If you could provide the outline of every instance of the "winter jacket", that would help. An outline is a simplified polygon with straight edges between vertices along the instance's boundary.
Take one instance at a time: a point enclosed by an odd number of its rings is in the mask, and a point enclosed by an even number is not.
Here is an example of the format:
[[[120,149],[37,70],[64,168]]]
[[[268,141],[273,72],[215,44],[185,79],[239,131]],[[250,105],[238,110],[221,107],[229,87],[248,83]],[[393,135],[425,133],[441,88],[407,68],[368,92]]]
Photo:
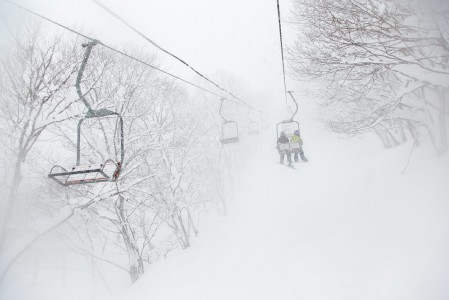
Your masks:
[[[303,144],[303,142],[300,136],[296,135],[293,135],[291,138],[290,142],[293,143],[299,143],[300,146],[304,145]]]
[[[277,142],[280,143],[289,143],[289,141],[288,137],[284,136],[282,136],[278,138]]]

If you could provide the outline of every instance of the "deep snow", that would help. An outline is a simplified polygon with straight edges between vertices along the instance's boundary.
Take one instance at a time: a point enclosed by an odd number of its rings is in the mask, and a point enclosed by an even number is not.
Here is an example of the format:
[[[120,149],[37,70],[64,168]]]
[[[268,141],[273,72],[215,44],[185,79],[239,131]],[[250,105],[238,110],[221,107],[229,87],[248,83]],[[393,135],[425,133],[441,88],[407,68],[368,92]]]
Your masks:
[[[146,273],[136,284],[115,298],[129,300],[150,299],[154,300],[169,299],[256,299],[353,300],[368,299],[449,299],[449,165],[448,155],[438,160],[428,144],[415,149],[405,173],[401,174],[408,160],[411,143],[387,151],[382,149],[380,142],[373,136],[348,140],[337,138],[327,133],[314,121],[308,120],[303,128],[304,149],[311,162],[296,164],[296,171],[279,165],[274,143],[276,137],[273,128],[257,136],[246,136],[238,147],[240,172],[235,189],[229,216],[217,220],[211,218],[201,223],[200,234],[189,249],[176,252],[167,259],[149,266]]]
[[[19,274],[10,280],[7,290],[0,291],[0,299],[14,300],[99,299],[109,290],[104,299],[130,300],[195,299],[238,299],[372,300],[445,300],[449,298],[449,154],[439,160],[427,140],[415,149],[405,173],[401,174],[409,158],[411,143],[385,151],[375,136],[366,136],[362,138],[342,139],[327,133],[315,119],[315,106],[302,103],[300,119],[305,151],[311,162],[296,164],[295,170],[279,165],[275,145],[275,129],[273,125],[259,135],[243,136],[240,144],[227,146],[239,154],[237,164],[239,171],[233,174],[234,189],[229,198],[229,215],[225,217],[212,214],[202,216],[199,235],[187,250],[172,251],[166,259],[148,266],[144,275],[131,287],[125,273],[118,275],[117,271],[99,263],[104,278],[93,279],[82,267],[81,258],[67,256],[67,265],[62,278],[58,266],[51,265],[34,275]],[[48,255],[65,255],[53,249]]]

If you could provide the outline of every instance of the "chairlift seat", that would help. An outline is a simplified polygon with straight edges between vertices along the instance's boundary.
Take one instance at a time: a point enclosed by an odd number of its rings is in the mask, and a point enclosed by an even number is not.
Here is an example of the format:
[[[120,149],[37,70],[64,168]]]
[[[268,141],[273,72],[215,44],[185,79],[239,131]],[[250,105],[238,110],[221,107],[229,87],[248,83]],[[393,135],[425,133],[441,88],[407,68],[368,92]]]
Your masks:
[[[115,162],[111,160],[107,160],[102,164],[95,164],[74,166],[69,171],[61,166],[56,165],[52,168],[48,177],[52,179],[58,183],[64,186],[74,185],[76,184],[93,183],[111,181],[115,181],[118,177],[120,173],[121,169],[121,162]]]
[[[239,142],[239,137],[232,137],[223,139],[220,140],[221,144],[226,144],[235,143]]]

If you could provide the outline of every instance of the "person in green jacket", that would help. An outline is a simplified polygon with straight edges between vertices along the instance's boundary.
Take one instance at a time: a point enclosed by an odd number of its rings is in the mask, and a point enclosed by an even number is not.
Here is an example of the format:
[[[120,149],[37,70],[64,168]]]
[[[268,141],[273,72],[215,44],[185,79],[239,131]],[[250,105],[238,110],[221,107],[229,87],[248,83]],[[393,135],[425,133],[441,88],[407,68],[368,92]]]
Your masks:
[[[295,162],[297,162],[299,161],[298,156],[298,152],[300,156],[302,161],[307,162],[308,160],[305,156],[304,152],[302,147],[303,143],[302,139],[301,139],[299,130],[295,130],[294,135],[291,137],[290,142],[291,143],[299,143],[299,151],[294,151],[294,158]]]

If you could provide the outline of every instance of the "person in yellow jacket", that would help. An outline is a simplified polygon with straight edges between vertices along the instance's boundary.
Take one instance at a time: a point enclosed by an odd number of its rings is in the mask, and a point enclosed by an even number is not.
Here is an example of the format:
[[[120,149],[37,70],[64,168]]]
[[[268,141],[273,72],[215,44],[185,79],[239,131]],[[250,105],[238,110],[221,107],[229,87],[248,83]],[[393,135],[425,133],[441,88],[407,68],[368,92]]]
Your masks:
[[[295,162],[297,162],[299,161],[298,156],[298,152],[300,156],[302,161],[307,162],[308,160],[305,156],[304,152],[302,147],[303,143],[302,139],[301,139],[299,130],[295,130],[294,135],[291,137],[290,142],[291,143],[299,143],[299,151],[294,151],[294,158]]]

